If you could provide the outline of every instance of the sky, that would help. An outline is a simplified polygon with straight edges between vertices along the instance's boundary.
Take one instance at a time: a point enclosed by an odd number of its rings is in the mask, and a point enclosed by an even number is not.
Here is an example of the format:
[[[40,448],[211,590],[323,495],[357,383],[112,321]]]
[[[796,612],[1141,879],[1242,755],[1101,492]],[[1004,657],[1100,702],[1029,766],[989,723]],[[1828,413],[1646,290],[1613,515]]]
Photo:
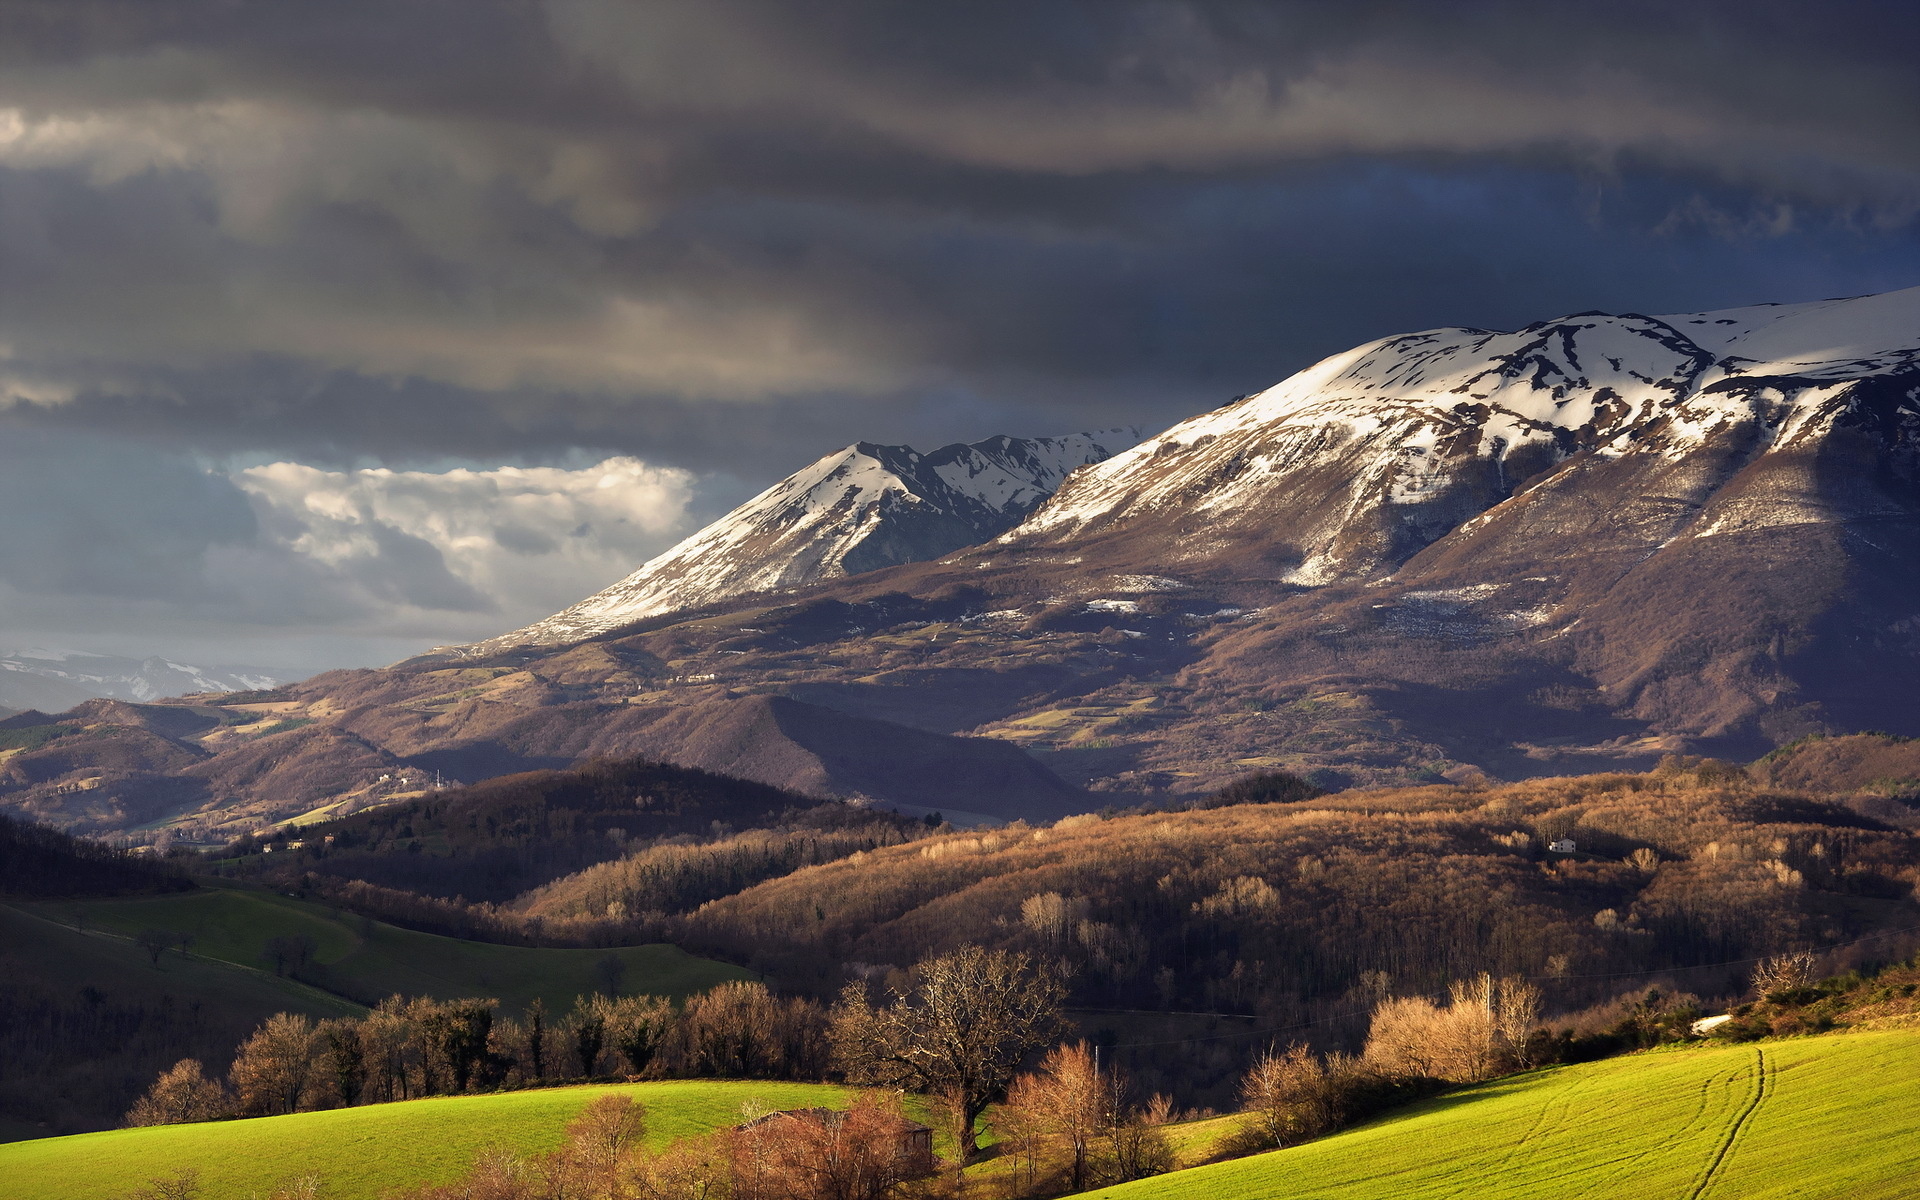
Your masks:
[[[1373,337],[1451,324],[1503,329],[1579,311],[1666,313],[1887,291],[1920,283],[1920,7],[1889,3],[1205,3],[1045,0],[945,4],[704,0],[0,0],[0,650],[45,645],[307,670],[379,663],[521,626],[596,590],[774,480],[855,439],[916,445],[1138,425],[1152,432]]]

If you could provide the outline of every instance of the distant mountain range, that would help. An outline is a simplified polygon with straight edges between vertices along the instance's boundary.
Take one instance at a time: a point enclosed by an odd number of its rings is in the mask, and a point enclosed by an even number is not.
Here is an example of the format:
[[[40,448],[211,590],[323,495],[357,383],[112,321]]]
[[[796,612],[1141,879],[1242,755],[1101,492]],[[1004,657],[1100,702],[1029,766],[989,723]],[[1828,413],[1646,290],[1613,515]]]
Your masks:
[[[200,667],[159,657],[140,658],[89,653],[69,649],[37,648],[0,651],[0,707],[61,711],[90,699],[103,698],[139,701],[197,693],[216,693],[272,687],[298,677],[299,672],[243,666]]]
[[[1867,729],[1920,732],[1920,288],[1871,297],[1665,316],[1574,314],[1511,332],[1442,328],[1370,342],[1129,448],[1130,434],[956,445],[927,455],[861,443],[811,465],[594,597],[530,628],[375,671],[331,671],[257,706],[275,735],[230,723],[172,740],[197,757],[195,804],[265,819],[295,793],[235,760],[283,763],[269,737],[305,739],[299,804],[366,792],[374,773],[433,769],[461,779],[638,752],[822,794],[1007,817],[1206,791],[1248,771],[1281,767],[1333,786],[1484,780],[1646,765],[1671,752],[1749,757],[1806,734]],[[65,739],[8,759],[0,802],[100,826],[185,803],[168,769],[129,770],[82,796],[81,783],[110,773]]]

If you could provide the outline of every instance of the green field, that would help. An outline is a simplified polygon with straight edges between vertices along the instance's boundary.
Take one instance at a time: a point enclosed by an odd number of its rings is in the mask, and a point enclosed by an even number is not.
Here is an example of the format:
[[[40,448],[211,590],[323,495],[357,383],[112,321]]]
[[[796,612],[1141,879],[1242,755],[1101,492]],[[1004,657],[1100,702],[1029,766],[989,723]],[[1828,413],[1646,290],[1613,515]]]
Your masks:
[[[1850,1200],[1900,1200],[1920,1194],[1920,1031],[1899,1030],[1667,1051],[1535,1072],[1452,1093],[1364,1127],[1291,1149],[1199,1168],[1088,1194],[1113,1200],[1353,1200],[1402,1197],[1459,1197],[1465,1200],[1560,1200],[1578,1197],[1644,1200],[1759,1200],[1772,1197],[1844,1197]]]
[[[845,1091],[831,1086],[758,1081],[672,1081],[626,1085],[564,1087],[487,1095],[446,1097],[247,1120],[110,1131],[0,1145],[0,1200],[114,1200],[151,1179],[194,1166],[200,1170],[201,1200],[247,1200],[304,1175],[319,1174],[329,1200],[374,1200],[385,1189],[452,1179],[469,1166],[478,1151],[493,1144],[526,1154],[558,1146],[566,1123],[592,1098],[611,1093],[632,1095],[648,1107],[649,1140],[656,1145],[740,1121],[743,1104],[773,1109],[845,1104]]]
[[[732,979],[753,978],[748,971],[692,956],[667,944],[607,949],[561,949],[502,946],[411,931],[334,912],[322,906],[264,890],[216,887],[171,895],[20,906],[50,919],[130,938],[145,928],[192,936],[189,956],[258,969],[268,968],[267,945],[273,937],[306,934],[316,948],[314,964],[301,977],[326,990],[365,1004],[395,993],[446,998],[477,996],[498,998],[508,1011],[518,1011],[537,996],[561,1012],[578,996],[597,987],[596,963],[612,954],[625,964],[620,991],[682,997]],[[179,970],[188,962],[171,951],[160,959],[163,970]]]

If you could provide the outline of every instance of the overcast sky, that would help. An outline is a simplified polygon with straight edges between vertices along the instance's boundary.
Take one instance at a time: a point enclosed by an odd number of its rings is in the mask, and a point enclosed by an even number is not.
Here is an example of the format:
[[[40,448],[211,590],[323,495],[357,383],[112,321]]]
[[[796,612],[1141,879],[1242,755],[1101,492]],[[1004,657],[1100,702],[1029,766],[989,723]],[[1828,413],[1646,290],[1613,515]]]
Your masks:
[[[517,627],[599,588],[757,488],[856,438],[918,445],[1139,423],[1155,430],[1364,340],[1442,324],[1510,328],[1570,311],[1670,312],[1881,291],[1920,284],[1920,8],[1897,3],[1159,3],[510,0],[0,1],[0,648],[39,644],[306,668],[376,662]]]

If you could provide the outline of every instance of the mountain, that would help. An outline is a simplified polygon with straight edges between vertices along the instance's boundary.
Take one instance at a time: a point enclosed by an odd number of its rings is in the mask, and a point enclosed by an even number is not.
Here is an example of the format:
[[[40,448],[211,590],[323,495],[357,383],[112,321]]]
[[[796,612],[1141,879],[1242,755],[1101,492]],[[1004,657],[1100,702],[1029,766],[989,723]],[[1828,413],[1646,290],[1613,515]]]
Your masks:
[[[859,446],[807,469],[608,592],[535,629],[379,671],[338,671],[228,706],[204,733],[170,736],[192,765],[116,718],[14,755],[0,803],[105,831],[169,811],[221,828],[287,811],[378,800],[398,766],[469,780],[632,753],[817,793],[1009,817],[1206,793],[1251,770],[1293,770],[1330,789],[1646,769],[1670,753],[1751,758],[1810,734],[1920,731],[1920,289],[1870,297],[1656,317],[1583,313],[1508,332],[1446,328],[1376,340],[1070,474],[1064,452],[1024,491],[977,446],[923,456]],[[997,532],[955,550],[957,512]],[[922,518],[943,537],[899,549]]]
[[[161,697],[270,688],[297,677],[297,672],[244,666],[199,667],[159,657],[138,658],[90,653],[68,649],[36,648],[0,652],[0,705],[56,712],[96,697],[143,702]]]
[[[538,623],[463,649],[467,657],[479,656],[522,645],[557,645],[578,641],[653,616],[753,594],[775,593],[896,564],[924,561],[985,540],[1018,524],[1077,468],[1103,460],[1140,440],[1138,429],[1115,429],[1063,437],[1018,439],[1001,436],[972,444],[956,443],[923,455],[908,447],[857,443],[824,457],[778,483],[647,563],[618,583]]]
[[[1887,434],[1896,472],[1914,468],[1909,389],[1920,363],[1920,289],[1880,296],[1651,318],[1590,313],[1538,323],[1514,333],[1445,328],[1383,339],[1332,357],[1262,393],[1189,420],[1077,476],[1002,544],[1081,547],[1126,529],[1130,551],[1163,568],[1236,560],[1249,550],[1280,581],[1309,586],[1385,575],[1443,536],[1466,535],[1478,545],[1510,534],[1467,524],[1553,473],[1554,492],[1653,491],[1680,505],[1663,521],[1649,512],[1660,536],[1699,538],[1893,512],[1860,495],[1844,501],[1818,495],[1807,479],[1769,479],[1765,496],[1753,495],[1757,479],[1734,479],[1748,466],[1784,467],[1844,431]],[[1554,469],[1577,458],[1595,460],[1563,478]],[[1556,523],[1560,538],[1591,527]],[[1527,524],[1537,540],[1542,516],[1530,512]]]
[[[1655,317],[1580,314],[1505,333],[1450,328],[1384,339],[1327,360],[1263,393],[1193,419],[1079,476],[999,544],[1037,554],[1069,548],[1088,562],[1218,580],[1260,576],[1301,589],[1324,617],[1345,584],[1369,590],[1362,623],[1445,645],[1520,641],[1583,678],[1596,705],[1692,735],[1775,742],[1813,729],[1914,721],[1908,678],[1920,645],[1920,402],[1920,289],[1854,299]]]

